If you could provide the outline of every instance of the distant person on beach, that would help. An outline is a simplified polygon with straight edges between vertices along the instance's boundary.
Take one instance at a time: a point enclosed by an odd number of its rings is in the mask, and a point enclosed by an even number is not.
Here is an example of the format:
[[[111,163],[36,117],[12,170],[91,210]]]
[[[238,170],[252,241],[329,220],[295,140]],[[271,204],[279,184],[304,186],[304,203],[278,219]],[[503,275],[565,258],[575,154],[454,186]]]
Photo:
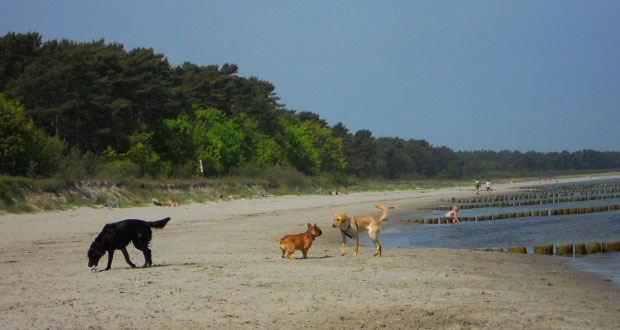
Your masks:
[[[477,178],[475,181],[475,189],[477,193],[477,195],[480,189],[480,182]]]
[[[445,215],[445,219],[446,218],[448,224],[455,224],[459,222],[459,220],[457,216],[458,208],[457,206],[453,206],[452,210],[448,211]]]
[[[487,178],[486,183],[486,191],[490,191],[491,189],[491,183]]]

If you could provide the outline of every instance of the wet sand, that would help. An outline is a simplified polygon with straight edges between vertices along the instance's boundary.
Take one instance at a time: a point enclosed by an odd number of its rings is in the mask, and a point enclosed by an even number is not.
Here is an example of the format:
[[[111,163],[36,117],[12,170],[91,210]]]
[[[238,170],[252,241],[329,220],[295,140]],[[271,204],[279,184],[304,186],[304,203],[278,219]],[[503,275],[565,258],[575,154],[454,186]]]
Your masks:
[[[429,190],[365,193],[334,196],[295,196],[186,205],[174,208],[152,207],[121,209],[98,209],[84,208],[61,212],[0,216],[0,329],[132,329],[189,329],[194,328],[237,329],[358,329],[379,328],[402,329],[416,328],[611,329],[620,324],[620,288],[595,275],[573,271],[563,258],[444,249],[383,249],[383,257],[373,257],[374,248],[361,247],[358,257],[352,257],[352,242],[348,243],[348,254],[340,256],[340,233],[330,225],[334,212],[345,212],[351,215],[380,214],[373,204],[379,203],[389,207],[389,216],[409,214],[452,197],[472,196],[471,187]],[[155,267],[131,269],[117,250],[111,270],[93,273],[87,266],[86,251],[104,224],[128,218],[157,220],[167,216],[173,217],[166,228],[154,231],[151,246]],[[313,242],[308,259],[292,261],[281,258],[277,241],[284,235],[304,232],[308,222],[319,225],[324,234]],[[139,266],[144,262],[142,254],[129,245],[131,260]],[[519,185],[495,185],[497,193]],[[104,255],[97,268],[103,269],[108,259]]]

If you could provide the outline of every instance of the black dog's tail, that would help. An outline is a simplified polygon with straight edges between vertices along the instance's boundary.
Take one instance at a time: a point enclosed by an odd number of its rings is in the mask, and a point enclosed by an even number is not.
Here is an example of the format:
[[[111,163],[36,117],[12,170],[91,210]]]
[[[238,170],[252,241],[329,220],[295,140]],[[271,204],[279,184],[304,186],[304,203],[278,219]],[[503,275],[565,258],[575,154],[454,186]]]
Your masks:
[[[167,217],[161,220],[151,222],[147,222],[148,225],[152,228],[164,228],[167,223],[171,218],[169,217]]]

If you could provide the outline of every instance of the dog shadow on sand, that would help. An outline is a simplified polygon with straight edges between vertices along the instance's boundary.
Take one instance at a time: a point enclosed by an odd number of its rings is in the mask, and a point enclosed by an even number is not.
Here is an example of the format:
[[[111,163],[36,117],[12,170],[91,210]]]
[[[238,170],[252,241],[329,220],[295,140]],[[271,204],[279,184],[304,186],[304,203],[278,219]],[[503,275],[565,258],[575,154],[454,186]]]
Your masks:
[[[296,259],[290,261],[295,261],[299,260],[304,261],[302,260],[317,259],[323,259],[330,258],[334,257],[329,255],[325,255],[323,256],[308,256],[308,257],[304,259],[303,257],[296,257]]]
[[[110,270],[123,271],[134,271],[145,270],[151,268],[177,267],[192,266],[194,267],[204,265],[204,264],[192,262],[186,262],[184,263],[169,263],[171,264],[164,263],[158,264],[154,264],[148,267],[144,267],[140,266],[133,268],[129,267],[115,268],[108,270],[98,270],[96,271],[97,273],[102,272],[109,272]]]

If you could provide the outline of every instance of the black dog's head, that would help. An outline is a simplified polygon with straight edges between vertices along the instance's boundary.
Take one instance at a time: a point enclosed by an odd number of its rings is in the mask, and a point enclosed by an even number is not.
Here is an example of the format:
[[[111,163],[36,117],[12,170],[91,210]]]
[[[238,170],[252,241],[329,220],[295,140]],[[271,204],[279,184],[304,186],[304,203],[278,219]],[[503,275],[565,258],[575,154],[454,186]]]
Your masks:
[[[91,245],[88,252],[88,256],[89,260],[88,267],[96,267],[100,258],[104,255],[106,251],[105,251],[100,243],[96,241],[94,241]]]

